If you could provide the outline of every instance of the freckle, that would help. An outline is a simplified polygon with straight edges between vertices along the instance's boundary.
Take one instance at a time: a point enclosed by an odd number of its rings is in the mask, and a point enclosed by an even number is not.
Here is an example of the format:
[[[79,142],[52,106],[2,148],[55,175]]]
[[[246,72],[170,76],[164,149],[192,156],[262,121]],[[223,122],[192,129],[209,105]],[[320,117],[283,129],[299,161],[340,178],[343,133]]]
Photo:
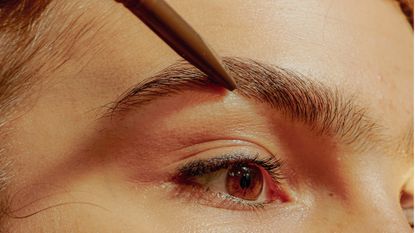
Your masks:
[[[334,195],[334,194],[330,192],[329,195],[331,197],[335,196]]]
[[[382,81],[384,81],[384,79],[382,75],[378,75],[376,76],[377,80]]]

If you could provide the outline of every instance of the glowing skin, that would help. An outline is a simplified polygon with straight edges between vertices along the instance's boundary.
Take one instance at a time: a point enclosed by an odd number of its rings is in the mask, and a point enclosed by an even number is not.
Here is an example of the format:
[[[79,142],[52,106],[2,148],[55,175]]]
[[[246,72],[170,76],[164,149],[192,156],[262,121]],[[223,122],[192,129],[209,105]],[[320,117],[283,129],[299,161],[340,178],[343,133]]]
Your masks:
[[[317,136],[301,124],[291,121],[267,106],[229,92],[222,96],[211,90],[190,90],[155,102],[112,119],[100,117],[106,106],[135,84],[149,77],[180,58],[123,7],[112,1],[57,1],[62,15],[82,15],[77,23],[85,23],[98,16],[83,40],[77,40],[71,52],[71,59],[52,73],[47,73],[40,83],[31,90],[34,94],[26,101],[28,106],[13,123],[13,132],[6,143],[9,154],[13,155],[15,175],[9,191],[14,216],[25,216],[42,209],[49,208],[24,219],[6,219],[11,232],[293,232],[410,232],[399,202],[401,189],[413,190],[413,186],[404,184],[411,179],[413,168],[412,154],[402,144],[410,129],[413,109],[412,31],[403,14],[393,1],[366,0],[328,1],[319,0],[301,1],[248,1],[242,0],[168,1],[221,55],[251,58],[297,71],[338,90],[345,95],[354,95],[357,102],[366,107],[388,137],[389,151],[376,148],[357,152],[329,137]],[[283,187],[289,194],[290,201],[283,203],[276,202],[257,212],[231,210],[209,206],[209,202],[199,203],[190,198],[176,197],[171,191],[175,185],[165,179],[186,162],[213,157],[237,150],[264,155],[275,154],[286,163],[283,172],[287,178]],[[62,16],[52,27],[52,36],[64,21]]]

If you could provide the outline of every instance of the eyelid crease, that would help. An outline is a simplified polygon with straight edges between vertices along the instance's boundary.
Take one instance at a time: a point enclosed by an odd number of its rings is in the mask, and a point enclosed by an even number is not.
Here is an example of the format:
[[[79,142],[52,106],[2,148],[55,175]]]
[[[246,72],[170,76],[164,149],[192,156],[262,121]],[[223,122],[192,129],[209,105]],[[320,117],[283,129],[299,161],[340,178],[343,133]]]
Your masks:
[[[366,109],[356,104],[354,98],[346,98],[340,94],[339,90],[335,88],[329,88],[318,81],[307,79],[301,74],[248,59],[230,57],[224,58],[223,62],[237,82],[239,88],[233,92],[247,98],[266,103],[273,108],[278,110],[288,118],[302,122],[319,135],[336,136],[346,145],[350,145],[357,150],[366,150],[372,148],[375,144],[379,146],[384,141],[380,133],[381,128],[369,115]],[[206,85],[215,86],[204,74],[185,61],[180,61],[165,69],[151,78],[142,82],[125,94],[115,103],[109,109],[107,116],[111,116],[148,104],[155,99],[180,93],[185,90],[194,89],[207,89]]]
[[[175,153],[186,153],[188,154],[184,157],[180,157],[177,161],[173,161],[173,163],[193,156],[193,155],[216,149],[222,149],[236,147],[252,147],[259,148],[269,154],[274,154],[275,152],[274,153],[270,151],[266,148],[253,141],[251,141],[248,139],[244,139],[240,140],[224,138],[219,138],[221,139],[216,139],[212,141],[206,141],[192,145],[190,149],[189,150],[189,146],[186,146],[176,150],[172,152]],[[195,152],[191,152],[193,147],[198,147],[197,150],[192,150]],[[210,144],[215,143],[219,144],[217,146],[213,146]]]

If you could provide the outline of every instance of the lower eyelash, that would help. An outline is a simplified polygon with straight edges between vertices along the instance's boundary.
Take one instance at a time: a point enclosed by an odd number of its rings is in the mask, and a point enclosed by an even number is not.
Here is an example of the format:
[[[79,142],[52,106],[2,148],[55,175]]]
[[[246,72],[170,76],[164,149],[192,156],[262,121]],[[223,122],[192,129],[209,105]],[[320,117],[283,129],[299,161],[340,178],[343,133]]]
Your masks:
[[[224,193],[219,192],[215,193],[207,189],[204,189],[195,185],[189,186],[190,185],[180,187],[176,185],[172,192],[174,198],[179,198],[187,202],[200,204],[205,206],[218,208],[225,209],[243,211],[255,211],[259,210],[264,209],[265,205],[264,203],[247,202],[240,199]]]

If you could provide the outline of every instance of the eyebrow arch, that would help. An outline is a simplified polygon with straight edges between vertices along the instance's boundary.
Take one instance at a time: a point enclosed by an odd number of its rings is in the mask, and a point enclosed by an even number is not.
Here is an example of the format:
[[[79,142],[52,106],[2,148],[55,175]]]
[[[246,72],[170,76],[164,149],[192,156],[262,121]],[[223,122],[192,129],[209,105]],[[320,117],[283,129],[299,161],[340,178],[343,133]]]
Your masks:
[[[299,121],[309,126],[314,131],[321,135],[337,136],[344,144],[356,146],[361,149],[367,148],[367,144],[378,140],[380,135],[378,131],[380,127],[367,115],[367,109],[356,104],[353,97],[347,98],[341,95],[337,88],[333,87],[330,88],[317,81],[309,79],[298,73],[289,70],[266,64],[250,59],[231,57],[227,57],[222,60],[230,73],[236,80],[238,87],[234,92],[244,97],[266,103],[272,108],[276,109],[290,119]],[[174,95],[186,90],[198,88],[207,88],[213,84],[206,75],[185,61],[180,61],[163,70],[151,78],[139,83],[125,94],[109,108],[109,116],[134,108],[141,106],[161,97]]]

